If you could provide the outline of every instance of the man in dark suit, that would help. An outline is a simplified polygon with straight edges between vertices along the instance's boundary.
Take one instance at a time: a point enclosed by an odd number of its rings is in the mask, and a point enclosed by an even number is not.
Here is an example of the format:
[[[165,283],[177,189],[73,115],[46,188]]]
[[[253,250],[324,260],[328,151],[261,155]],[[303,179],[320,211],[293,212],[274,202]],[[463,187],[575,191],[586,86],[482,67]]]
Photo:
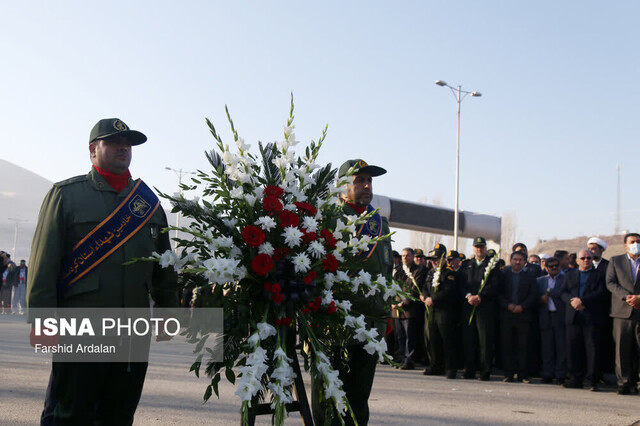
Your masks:
[[[526,254],[521,251],[516,251],[511,254],[510,262],[512,267],[503,271],[499,300],[501,311],[501,342],[503,357],[503,365],[505,373],[505,382],[513,382],[516,371],[520,382],[530,383],[528,371],[528,343],[534,308],[537,297],[537,287],[534,275],[523,271],[526,263]]]
[[[604,276],[593,267],[591,253],[585,249],[578,252],[577,257],[578,269],[569,270],[566,275],[562,295],[566,310],[565,319],[567,334],[567,355],[570,378],[563,386],[570,388],[582,388],[584,378],[588,381],[591,391],[597,391],[600,377],[601,332],[605,317],[605,289]]]
[[[541,374],[543,383],[551,383],[554,377],[558,383],[562,384],[566,378],[566,343],[565,320],[565,306],[561,296],[565,275],[560,273],[558,258],[549,258],[546,263],[548,275],[537,278],[538,289],[540,298],[538,322],[541,336],[541,353],[542,363]]]
[[[606,287],[611,293],[611,317],[613,317],[613,332],[616,348],[616,374],[619,394],[628,394],[631,390],[631,384],[638,380],[632,374],[635,355],[637,363],[640,350],[640,278],[638,272],[640,265],[640,234],[631,233],[624,236],[624,242],[627,254],[612,257],[607,270],[606,279]]]

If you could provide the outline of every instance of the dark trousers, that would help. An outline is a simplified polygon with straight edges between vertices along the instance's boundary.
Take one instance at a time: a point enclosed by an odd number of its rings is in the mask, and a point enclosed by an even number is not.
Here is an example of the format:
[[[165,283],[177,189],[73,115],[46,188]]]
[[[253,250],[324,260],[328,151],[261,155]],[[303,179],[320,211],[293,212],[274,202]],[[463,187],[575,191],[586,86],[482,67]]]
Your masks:
[[[597,386],[600,376],[600,352],[601,326],[597,325],[584,325],[581,314],[577,312],[574,324],[566,324],[567,346],[567,358],[569,375],[572,382],[580,386],[585,378],[590,386]]]
[[[528,358],[529,336],[530,326],[529,322],[520,322],[503,315],[501,323],[501,345],[503,360],[503,367],[506,377],[512,377],[516,372],[520,380],[528,376]]]
[[[472,377],[478,369],[482,375],[491,375],[494,354],[495,336],[496,325],[494,309],[494,305],[478,306],[470,325],[469,320],[472,311],[472,307],[467,304],[463,307],[462,325],[464,344],[464,361],[465,374]]]
[[[343,389],[359,425],[368,425],[369,413],[368,401],[373,384],[378,357],[376,353],[370,355],[364,349],[364,345],[350,345],[346,347],[348,355],[348,362],[345,366],[339,361],[340,355],[344,348],[340,347],[332,348],[331,360],[333,368],[339,372],[339,377],[343,384]],[[311,398],[314,421],[315,425],[341,425],[340,416],[335,409],[331,407],[331,403],[326,401],[324,395],[324,386],[312,380]],[[343,418],[346,425],[354,425],[351,416],[347,413]],[[327,422],[327,409],[334,414],[331,423]],[[324,403],[319,402],[321,397]]]
[[[411,364],[415,362],[415,356],[418,333],[418,322],[416,318],[409,318],[405,319],[394,319],[394,327],[396,331],[398,350],[401,362]]]
[[[141,394],[148,364],[144,363],[69,363],[53,362],[52,367],[52,373],[50,381],[51,399],[48,392],[45,410],[42,415],[43,424],[47,424],[50,419],[50,413],[45,412],[53,406],[53,425],[87,425],[91,424],[118,425],[131,425]]]
[[[434,372],[451,372],[457,369],[456,361],[457,359],[456,349],[457,345],[456,322],[455,312],[435,309],[433,315],[432,319],[427,321],[427,329],[429,345],[429,362],[431,367]]]
[[[635,319],[631,319],[613,318],[613,336],[616,346],[616,359],[615,368],[618,386],[629,386],[637,382],[638,378],[634,376],[634,364],[638,364],[638,354],[640,354],[640,321]]]
[[[541,342],[541,353],[542,363],[541,374],[542,378],[548,379],[555,378],[561,380],[565,380],[567,371],[566,354],[566,334],[563,315],[553,312],[549,312],[549,326],[540,330]]]

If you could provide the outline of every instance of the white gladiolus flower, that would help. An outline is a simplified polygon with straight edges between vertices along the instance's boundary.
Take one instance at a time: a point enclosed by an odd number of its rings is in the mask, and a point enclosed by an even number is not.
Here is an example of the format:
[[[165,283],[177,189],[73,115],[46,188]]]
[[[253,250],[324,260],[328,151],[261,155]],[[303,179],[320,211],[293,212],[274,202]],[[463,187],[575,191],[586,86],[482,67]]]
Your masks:
[[[347,228],[347,224],[342,221],[343,220],[338,219],[336,222],[336,227],[334,233],[335,236],[339,239],[341,238],[341,235],[340,234]],[[339,234],[337,235],[335,235],[335,234]]]
[[[351,281],[351,279],[348,274],[344,271],[337,271],[336,274],[336,278],[338,281],[347,282],[347,283]]]
[[[348,245],[345,241],[339,240],[338,240],[336,244],[336,247],[334,253],[335,256],[335,252],[340,253],[345,250],[348,246]],[[341,239],[341,236],[340,237]]]
[[[167,250],[160,256],[159,261],[161,267],[166,268],[175,264],[177,257],[177,255],[171,250]]]
[[[253,333],[247,340],[248,344],[252,347],[254,347],[259,343],[260,339],[260,337],[258,333]]]
[[[278,347],[274,352],[274,358],[283,360],[289,363],[293,362],[293,359],[289,358],[286,354],[284,350],[280,347]]]
[[[292,258],[292,262],[294,266],[295,273],[305,273],[309,270],[311,266],[311,262],[308,256],[307,257],[304,253],[300,253]]]
[[[256,200],[256,196],[252,194],[246,194],[245,193],[244,198],[250,206],[254,206]]]
[[[299,245],[302,240],[303,234],[298,228],[290,226],[284,229],[282,235],[285,239],[285,243],[289,248],[293,248]]]
[[[231,198],[237,199],[241,199],[243,197],[244,193],[243,189],[240,185],[239,187],[234,188],[230,193]]]
[[[239,137],[237,141],[236,139],[236,144],[239,150],[243,151],[247,151],[250,149],[251,145],[245,143],[244,139]]]
[[[333,296],[333,292],[330,290],[324,290],[323,292],[324,296],[322,300],[322,304],[325,305],[330,305],[333,300],[334,302]]]
[[[237,219],[235,218],[231,218],[227,219],[223,219],[223,224],[229,228],[235,228],[235,227],[237,223]]]
[[[209,280],[217,284],[222,284],[236,280],[235,279],[235,272],[239,262],[239,260],[223,258],[211,258],[204,261],[202,265],[206,270],[204,273]]]
[[[366,353],[372,354],[377,351],[378,357],[381,362],[384,360],[384,355],[387,351],[387,345],[385,339],[380,339],[380,341],[371,340],[364,346],[364,350],[368,352]]]
[[[274,327],[267,323],[258,323],[257,326],[259,335],[261,340],[265,340],[267,338],[271,336],[275,336],[277,333],[275,327]]]
[[[342,300],[344,301],[336,301],[336,306],[346,312],[350,312],[352,305],[352,303],[351,302],[347,300]]]
[[[391,297],[395,297],[398,292],[401,291],[401,288],[394,280],[389,287],[388,285],[385,289],[383,297],[385,301],[389,299]]]
[[[336,280],[336,278],[335,274],[331,273],[325,273],[324,277],[325,287],[325,288],[330,290],[333,286]]]

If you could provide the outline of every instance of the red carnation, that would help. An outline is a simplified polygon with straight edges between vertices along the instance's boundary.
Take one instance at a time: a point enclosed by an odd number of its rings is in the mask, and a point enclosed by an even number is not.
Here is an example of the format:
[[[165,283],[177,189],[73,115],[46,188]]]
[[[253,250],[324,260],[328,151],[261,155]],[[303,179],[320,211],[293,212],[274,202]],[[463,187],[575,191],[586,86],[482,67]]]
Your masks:
[[[272,196],[268,196],[264,198],[262,202],[264,210],[271,214],[281,212],[283,209],[283,205],[281,201],[277,198]]]
[[[335,272],[338,268],[339,264],[338,261],[334,255],[329,253],[330,254],[327,254],[325,259],[322,260],[324,270],[330,272]]]
[[[320,232],[320,236],[324,239],[326,244],[329,249],[333,249],[336,247],[337,241],[334,235],[329,231],[323,228]]]
[[[274,293],[272,296],[273,301],[274,303],[279,305],[284,299],[284,295],[281,293]]]
[[[278,186],[270,185],[265,188],[264,193],[266,196],[280,198],[284,193],[284,189]]]
[[[292,320],[290,317],[284,317],[282,318],[276,318],[275,320],[275,324],[281,326],[288,326],[291,324]]]
[[[249,225],[244,228],[241,234],[244,241],[251,247],[257,247],[261,245],[265,240],[265,235],[263,231],[257,226]]]
[[[311,283],[317,276],[317,272],[313,270],[312,269],[304,278],[304,283],[307,285],[311,284]]]
[[[305,307],[302,309],[302,313],[304,314],[308,314],[310,311],[311,310],[307,307]]]
[[[294,203],[299,211],[304,214],[310,216],[315,216],[317,212],[317,209],[312,205],[308,203],[304,202],[294,202]]]
[[[328,314],[334,314],[337,310],[337,308],[334,301],[332,301],[329,306],[328,306],[326,310]]]
[[[281,260],[283,258],[289,253],[289,249],[285,247],[286,248],[276,248],[274,251],[273,257],[276,262]]]
[[[306,228],[304,229],[302,229],[303,235],[302,239],[303,239],[304,242],[309,243],[316,240],[317,238],[317,234],[314,232],[307,232]]]
[[[257,254],[253,259],[251,263],[251,267],[254,272],[259,275],[264,276],[273,269],[274,265],[272,258],[266,254]]]
[[[279,283],[273,283],[271,287],[271,292],[276,293],[280,293],[281,291],[281,287]]]
[[[284,228],[292,226],[296,228],[299,224],[299,218],[297,214],[293,212],[287,210],[283,210],[280,214],[279,216],[280,220],[280,226]]]

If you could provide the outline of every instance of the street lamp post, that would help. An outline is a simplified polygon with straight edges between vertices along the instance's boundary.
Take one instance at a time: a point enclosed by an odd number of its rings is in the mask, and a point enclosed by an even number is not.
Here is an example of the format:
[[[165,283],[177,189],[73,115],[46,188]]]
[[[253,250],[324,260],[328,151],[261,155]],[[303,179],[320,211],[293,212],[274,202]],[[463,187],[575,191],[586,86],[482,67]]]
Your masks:
[[[28,222],[28,220],[15,218],[8,218],[8,220],[16,222],[15,223],[14,235],[13,250],[12,254],[14,257],[14,259],[18,259],[17,252],[17,243],[18,239],[19,223],[22,222]]]
[[[182,190],[181,185],[183,176],[190,174],[196,174],[193,172],[183,171],[182,167],[181,169],[176,169],[166,166],[165,169],[174,172],[178,176],[179,184],[179,193],[182,194]],[[174,250],[177,251],[178,243],[177,239],[180,232],[176,229],[176,233],[175,235],[176,241],[174,241]],[[181,215],[179,210],[176,216],[176,227],[179,228],[180,224],[180,217]]]
[[[458,250],[459,219],[458,220],[459,210],[459,161],[460,139],[460,120],[461,102],[469,94],[474,97],[480,97],[482,93],[475,91],[471,92],[462,90],[460,84],[456,88],[447,84],[445,81],[437,80],[434,83],[442,87],[448,87],[455,97],[457,104],[457,132],[456,155],[456,174],[455,191],[454,236],[454,250]]]

